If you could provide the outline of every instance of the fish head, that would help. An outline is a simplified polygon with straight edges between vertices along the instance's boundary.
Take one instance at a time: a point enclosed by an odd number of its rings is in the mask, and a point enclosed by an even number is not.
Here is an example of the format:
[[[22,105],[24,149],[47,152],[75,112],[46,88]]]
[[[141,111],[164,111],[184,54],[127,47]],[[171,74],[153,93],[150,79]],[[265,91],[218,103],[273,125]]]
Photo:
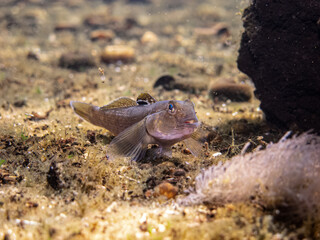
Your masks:
[[[189,100],[183,101],[177,101],[173,100],[165,102],[162,107],[161,105],[161,110],[147,117],[147,130],[149,134],[160,141],[174,141],[178,142],[191,136],[191,135],[198,127],[200,123],[197,118],[193,103]]]

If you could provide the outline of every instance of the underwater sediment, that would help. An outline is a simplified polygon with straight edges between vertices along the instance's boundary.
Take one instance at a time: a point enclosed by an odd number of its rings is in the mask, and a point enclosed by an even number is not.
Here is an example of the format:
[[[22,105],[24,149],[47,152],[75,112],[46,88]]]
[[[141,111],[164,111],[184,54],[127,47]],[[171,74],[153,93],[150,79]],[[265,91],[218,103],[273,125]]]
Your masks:
[[[233,157],[239,155],[243,147],[250,142],[247,152],[253,151],[259,145],[265,147],[271,142],[277,142],[283,134],[282,130],[267,125],[257,99],[252,94],[254,87],[250,78],[238,70],[236,62],[241,26],[241,8],[250,1],[216,0],[165,0],[161,1],[151,0],[1,0],[0,5],[0,172],[0,239],[78,239],[279,239],[316,238],[319,234],[319,223],[315,221],[300,225],[293,225],[285,220],[278,222],[276,207],[282,201],[270,202],[244,200],[238,203],[214,203],[210,205],[203,203],[187,206],[178,204],[177,200],[186,197],[196,183],[195,179],[201,171],[229,161]],[[115,136],[105,129],[93,125],[77,117],[70,106],[70,101],[79,101],[102,107],[113,100],[124,96],[133,100],[142,92],[148,92],[159,101],[170,100],[184,101],[188,99],[194,103],[197,117],[202,123],[206,141],[200,157],[194,157],[184,143],[180,142],[172,146],[172,156],[154,156],[152,152],[157,149],[155,145],[150,146],[141,162],[129,161],[121,156],[112,161],[105,156]],[[237,171],[235,177],[243,174]],[[275,167],[267,166],[270,171]]]

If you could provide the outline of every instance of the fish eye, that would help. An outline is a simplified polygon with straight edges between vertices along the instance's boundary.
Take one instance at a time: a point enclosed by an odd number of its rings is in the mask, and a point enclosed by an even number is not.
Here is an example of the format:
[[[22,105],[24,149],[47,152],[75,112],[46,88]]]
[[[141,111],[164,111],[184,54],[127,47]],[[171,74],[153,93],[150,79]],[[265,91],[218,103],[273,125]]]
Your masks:
[[[169,107],[168,107],[171,113],[173,113],[175,110],[173,104],[169,104]]]

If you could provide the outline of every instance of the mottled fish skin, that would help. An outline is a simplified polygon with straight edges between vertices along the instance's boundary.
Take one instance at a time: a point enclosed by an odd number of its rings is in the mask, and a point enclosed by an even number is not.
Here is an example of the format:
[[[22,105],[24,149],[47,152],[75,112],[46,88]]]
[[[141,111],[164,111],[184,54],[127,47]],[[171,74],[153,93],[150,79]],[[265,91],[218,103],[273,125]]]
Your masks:
[[[111,142],[106,154],[112,159],[122,155],[137,161],[144,157],[147,148],[149,144],[158,144],[160,148],[160,152],[167,155],[171,155],[171,146],[180,141],[190,138],[199,125],[194,108],[193,104],[190,100],[182,101],[173,100],[169,101],[161,101],[145,105],[139,105],[134,101],[126,98],[116,100],[110,104],[111,108],[107,105],[103,107],[99,107],[84,103],[78,102],[71,102],[70,104],[76,113],[81,117],[95,125],[105,128],[117,136]],[[119,102],[129,106],[115,107]]]

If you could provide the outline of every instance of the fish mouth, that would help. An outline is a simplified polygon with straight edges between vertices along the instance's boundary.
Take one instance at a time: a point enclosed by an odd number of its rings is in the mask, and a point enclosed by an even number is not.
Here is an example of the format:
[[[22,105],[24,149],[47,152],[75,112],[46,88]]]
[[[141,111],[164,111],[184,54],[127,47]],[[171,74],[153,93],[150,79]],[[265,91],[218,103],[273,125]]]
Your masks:
[[[195,120],[188,120],[183,123],[189,124],[192,124],[198,121]]]
[[[198,120],[194,119],[191,119],[184,121],[184,124],[189,125],[187,126],[191,126],[198,127],[199,123]]]

